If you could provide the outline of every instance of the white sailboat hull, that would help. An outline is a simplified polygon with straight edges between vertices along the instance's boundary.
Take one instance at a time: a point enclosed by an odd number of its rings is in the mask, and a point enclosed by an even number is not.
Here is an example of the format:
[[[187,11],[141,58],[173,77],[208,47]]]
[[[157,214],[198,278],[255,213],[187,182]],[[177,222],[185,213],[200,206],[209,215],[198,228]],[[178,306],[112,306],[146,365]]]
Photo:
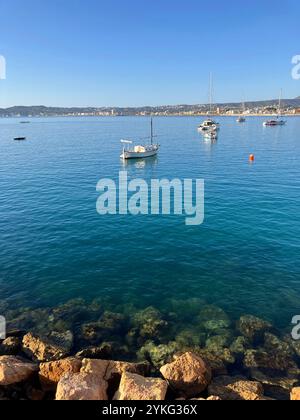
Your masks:
[[[121,158],[122,159],[126,160],[131,159],[141,159],[153,157],[158,155],[159,149],[157,149],[155,150],[142,152],[126,151],[122,153]]]

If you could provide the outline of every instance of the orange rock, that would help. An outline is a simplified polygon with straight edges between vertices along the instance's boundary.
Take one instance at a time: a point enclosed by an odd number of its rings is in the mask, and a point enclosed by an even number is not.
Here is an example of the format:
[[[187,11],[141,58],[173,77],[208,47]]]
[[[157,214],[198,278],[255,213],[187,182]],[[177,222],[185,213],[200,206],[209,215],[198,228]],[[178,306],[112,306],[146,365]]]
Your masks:
[[[38,366],[34,364],[19,358],[12,356],[2,356],[0,359],[0,386],[7,386],[23,382],[29,379],[34,373],[38,371]]]
[[[114,400],[131,401],[161,401],[165,400],[166,395],[168,387],[168,383],[160,379],[152,378],[145,378],[141,376],[126,372],[123,373],[120,385],[119,390],[116,394]]]
[[[212,374],[210,366],[201,358],[192,353],[188,352],[178,358],[172,363],[166,365],[161,368],[161,372],[163,376],[174,390],[191,398],[200,394],[207,388],[210,383],[212,378]]]
[[[40,370],[39,375],[41,384],[43,389],[47,391],[55,390],[58,383],[63,376],[68,373],[79,373],[81,368],[82,362],[78,359],[71,357],[69,358],[63,359],[59,361],[54,362],[42,363],[40,366]]]
[[[295,387],[297,388],[293,388],[291,392],[291,400],[294,401],[300,401],[300,387]]]
[[[56,396],[56,400],[69,401],[67,400],[88,401],[104,401],[108,400],[107,391],[108,385],[106,381],[102,380],[95,375],[82,373],[69,373],[62,377],[58,384],[57,389]]]

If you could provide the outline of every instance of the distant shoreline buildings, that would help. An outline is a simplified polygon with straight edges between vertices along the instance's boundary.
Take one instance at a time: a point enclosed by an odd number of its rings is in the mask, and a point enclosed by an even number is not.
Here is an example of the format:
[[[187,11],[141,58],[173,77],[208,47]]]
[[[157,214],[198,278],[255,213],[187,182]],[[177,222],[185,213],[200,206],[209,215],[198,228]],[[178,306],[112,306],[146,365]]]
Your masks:
[[[128,108],[114,107],[84,108],[67,108],[36,106],[17,106],[0,110],[0,117],[6,118],[13,117],[70,117],[92,117],[140,116],[200,116],[209,115],[210,105],[169,105],[171,106],[143,107],[126,107]],[[229,116],[235,116],[243,113],[249,116],[260,116],[273,115],[278,112],[278,100],[271,101],[249,102],[245,104],[245,112],[244,105],[240,103],[216,104],[212,115]],[[290,99],[282,101],[282,107],[281,111],[283,115],[300,116],[300,97],[295,99]]]

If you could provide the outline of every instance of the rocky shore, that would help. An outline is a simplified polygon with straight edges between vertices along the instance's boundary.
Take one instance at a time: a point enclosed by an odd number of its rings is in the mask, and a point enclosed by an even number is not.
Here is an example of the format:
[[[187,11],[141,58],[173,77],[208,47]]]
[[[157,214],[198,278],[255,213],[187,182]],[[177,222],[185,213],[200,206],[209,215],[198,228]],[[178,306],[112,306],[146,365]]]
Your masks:
[[[234,321],[220,308],[195,298],[183,301],[172,301],[167,311],[163,312],[153,307],[139,309],[131,306],[115,307],[96,301],[89,304],[81,300],[75,300],[51,309],[23,309],[16,311],[6,310],[8,333],[6,340],[0,342],[0,400],[178,400],[300,400],[300,342],[293,341],[288,331],[278,331],[268,321],[246,314]]]

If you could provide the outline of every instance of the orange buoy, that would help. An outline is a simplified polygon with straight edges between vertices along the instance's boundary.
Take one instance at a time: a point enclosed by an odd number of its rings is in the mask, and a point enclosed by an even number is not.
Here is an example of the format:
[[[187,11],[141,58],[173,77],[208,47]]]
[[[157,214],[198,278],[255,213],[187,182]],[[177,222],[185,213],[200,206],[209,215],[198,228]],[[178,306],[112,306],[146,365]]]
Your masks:
[[[252,162],[256,161],[255,160],[255,155],[253,154],[252,153],[249,157],[249,161]]]

